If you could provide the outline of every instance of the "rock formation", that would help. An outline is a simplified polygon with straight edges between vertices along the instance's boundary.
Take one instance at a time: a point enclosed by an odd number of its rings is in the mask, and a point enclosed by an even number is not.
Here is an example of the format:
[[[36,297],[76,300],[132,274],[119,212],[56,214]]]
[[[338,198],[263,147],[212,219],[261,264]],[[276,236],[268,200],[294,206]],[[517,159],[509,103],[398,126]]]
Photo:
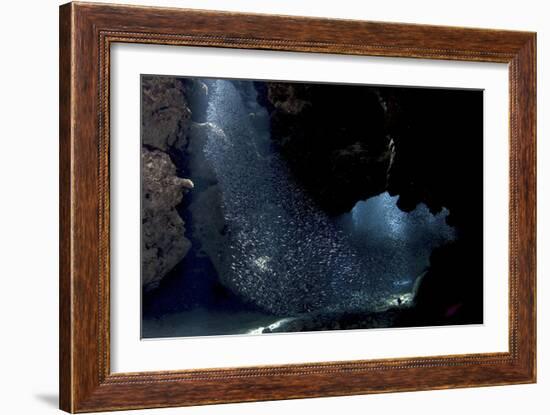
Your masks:
[[[185,85],[183,81],[176,78],[156,76],[142,76],[142,106],[141,135],[142,145],[158,149],[166,152],[175,150],[182,151],[187,144],[188,132],[191,119],[191,111],[185,95]]]
[[[176,210],[176,206],[182,201],[184,189],[193,189],[193,183],[188,179],[177,177],[175,166],[167,154],[159,150],[150,151],[146,148],[142,148],[142,240],[142,284],[145,290],[149,291],[157,287],[161,280],[187,253],[191,245],[188,239],[184,237],[185,229],[184,223]]]
[[[179,177],[185,174],[173,160],[182,159],[189,146],[190,131],[194,122],[190,102],[199,107],[201,99],[206,101],[207,87],[198,80],[158,76],[142,76],[142,86],[141,153],[142,161],[142,287],[147,292],[157,287],[162,279],[185,257],[191,246],[191,242],[185,235],[185,224],[177,209],[183,201],[186,193],[195,187],[189,178]]]

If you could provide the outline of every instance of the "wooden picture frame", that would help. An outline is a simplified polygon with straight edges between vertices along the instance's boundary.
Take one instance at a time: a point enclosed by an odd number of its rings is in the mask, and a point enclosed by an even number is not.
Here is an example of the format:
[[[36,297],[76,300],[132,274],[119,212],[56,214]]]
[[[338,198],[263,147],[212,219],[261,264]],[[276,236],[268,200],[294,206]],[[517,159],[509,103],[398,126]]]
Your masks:
[[[100,4],[70,3],[60,7],[60,408],[69,412],[83,412],[328,396],[527,383],[536,382],[535,262],[536,244],[536,33],[294,17]],[[118,42],[252,49],[505,63],[509,64],[510,146],[509,230],[509,352],[375,360],[293,364],[276,366],[135,373],[110,373],[109,206],[109,92],[110,46]]]

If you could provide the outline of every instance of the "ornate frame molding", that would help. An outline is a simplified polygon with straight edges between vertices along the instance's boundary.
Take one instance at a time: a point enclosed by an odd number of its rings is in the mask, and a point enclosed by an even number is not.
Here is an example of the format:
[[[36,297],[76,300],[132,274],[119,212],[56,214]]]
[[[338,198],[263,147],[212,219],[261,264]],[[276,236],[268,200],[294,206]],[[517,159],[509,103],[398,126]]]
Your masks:
[[[80,412],[323,396],[535,382],[536,374],[535,273],[536,225],[535,199],[536,111],[536,37],[535,33],[260,15],[251,15],[178,9],[70,3],[60,8],[60,403],[60,407],[69,412]],[[109,292],[109,91],[110,45],[116,42],[257,49],[509,63],[510,85],[510,239],[509,243],[510,313],[509,352],[415,358],[313,363],[275,366],[134,373],[110,373]]]

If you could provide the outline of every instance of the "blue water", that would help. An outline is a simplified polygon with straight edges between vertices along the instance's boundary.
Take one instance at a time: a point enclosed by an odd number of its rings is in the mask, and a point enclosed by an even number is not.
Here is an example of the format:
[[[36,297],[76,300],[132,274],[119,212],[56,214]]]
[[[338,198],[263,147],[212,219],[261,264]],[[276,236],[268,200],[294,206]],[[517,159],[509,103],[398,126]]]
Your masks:
[[[372,267],[379,280],[391,283],[395,288],[396,293],[407,288],[411,288],[417,278],[425,269],[428,264],[429,257],[433,249],[455,238],[455,230],[446,224],[447,208],[436,215],[431,214],[424,204],[418,205],[416,209],[408,213],[401,211],[397,206],[397,196],[393,197],[385,192],[365,201],[358,201],[350,212],[340,216],[337,220],[338,224],[350,238],[355,249],[365,258],[372,258]]]

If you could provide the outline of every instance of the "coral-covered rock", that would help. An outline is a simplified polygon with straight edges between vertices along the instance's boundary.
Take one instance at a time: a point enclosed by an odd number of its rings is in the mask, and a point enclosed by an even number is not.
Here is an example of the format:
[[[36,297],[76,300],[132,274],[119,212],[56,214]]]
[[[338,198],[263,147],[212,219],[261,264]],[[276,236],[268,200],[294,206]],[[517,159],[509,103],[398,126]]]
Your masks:
[[[174,77],[142,76],[142,115],[141,136],[143,145],[155,148],[163,151],[178,150],[183,150],[187,143],[187,133],[191,120],[191,112],[185,94],[185,85],[183,81]]]
[[[183,221],[176,210],[176,206],[181,202],[185,189],[193,189],[193,183],[188,179],[177,177],[176,168],[166,153],[158,150],[152,151],[142,148],[142,232],[142,285],[147,292],[156,288],[162,279],[187,253],[191,245],[189,240],[184,236],[185,226]]]
[[[188,151],[196,151],[202,143],[190,143],[193,127],[203,117],[206,110],[208,87],[202,80],[159,76],[146,76],[142,76],[142,106],[141,111],[142,167],[142,227],[143,243],[142,266],[142,284],[146,292],[156,288],[162,279],[185,257],[192,243],[185,235],[185,223],[178,212],[185,190],[193,187],[193,183],[188,179],[182,178],[181,166],[177,169],[174,162],[179,164],[186,156]],[[196,134],[201,142],[202,135]]]

